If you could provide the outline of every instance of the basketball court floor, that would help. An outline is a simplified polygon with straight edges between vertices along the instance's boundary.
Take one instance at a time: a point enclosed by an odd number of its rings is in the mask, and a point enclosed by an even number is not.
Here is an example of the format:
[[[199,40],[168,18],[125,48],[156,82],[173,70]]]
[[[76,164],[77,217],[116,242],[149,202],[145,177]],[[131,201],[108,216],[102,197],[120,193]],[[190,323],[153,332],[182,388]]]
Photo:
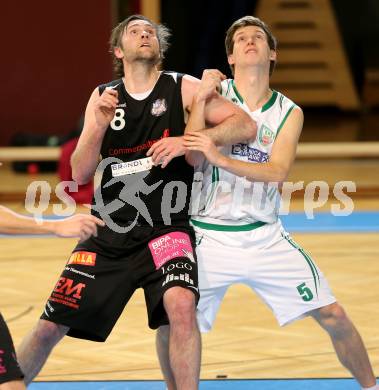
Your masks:
[[[280,329],[268,310],[246,286],[234,286],[230,290],[219,314],[214,330],[203,337],[204,346],[201,389],[323,389],[351,390],[360,388],[340,366],[327,337],[309,318]],[[379,256],[378,238],[379,226],[379,212],[367,210],[353,213],[350,217],[335,217],[328,212],[316,213],[314,220],[308,220],[302,212],[294,212],[283,218],[283,223],[293,235],[314,257],[327,276],[335,293],[361,331],[375,367],[379,367],[379,339],[377,328],[379,316],[377,282],[379,274],[377,263]],[[107,342],[98,344],[67,338],[56,349],[35,383],[30,386],[31,390],[98,389],[165,389],[159,370],[154,351],[154,333],[146,328],[143,294],[137,293]],[[1,246],[0,261],[2,268],[2,290],[0,305],[17,344],[38,318],[48,293],[53,285],[74,241],[51,237],[11,236],[1,236],[0,241]]]
[[[203,336],[203,352],[200,390],[222,389],[347,390],[360,388],[337,360],[327,335],[309,317],[280,329],[269,310],[245,285],[230,287],[217,318],[213,331]],[[331,214],[331,201],[316,211],[312,220],[305,217],[303,199],[293,199],[290,214],[282,217],[283,223],[295,240],[309,252],[327,277],[333,291],[359,330],[364,340],[377,376],[379,371],[379,289],[379,197],[371,196],[363,199],[354,199],[354,211],[350,216],[338,217]],[[99,389],[165,390],[155,352],[154,341],[155,333],[147,328],[146,314],[143,293],[137,291],[105,344],[66,338],[58,345],[34,383],[29,388],[33,390],[69,390]],[[13,335],[16,347],[36,322],[43,309],[46,298],[53,287],[75,243],[75,239],[62,239],[49,236],[39,237],[2,235],[0,239],[1,286],[0,307]],[[367,180],[369,174],[357,168],[357,174],[336,175],[358,181]],[[19,212],[25,212],[22,200],[1,203]],[[314,170],[301,171],[301,176],[314,176]],[[0,187],[9,185],[9,181],[4,180]]]

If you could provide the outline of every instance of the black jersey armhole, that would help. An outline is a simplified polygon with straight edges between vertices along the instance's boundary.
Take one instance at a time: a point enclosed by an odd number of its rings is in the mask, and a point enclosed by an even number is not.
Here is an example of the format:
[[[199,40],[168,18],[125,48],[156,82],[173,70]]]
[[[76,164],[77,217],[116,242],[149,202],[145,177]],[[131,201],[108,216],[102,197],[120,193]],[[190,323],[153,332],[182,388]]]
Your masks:
[[[98,85],[99,95],[103,95],[102,94],[107,87],[113,87],[124,82],[123,81],[122,79],[117,79],[105,84]]]

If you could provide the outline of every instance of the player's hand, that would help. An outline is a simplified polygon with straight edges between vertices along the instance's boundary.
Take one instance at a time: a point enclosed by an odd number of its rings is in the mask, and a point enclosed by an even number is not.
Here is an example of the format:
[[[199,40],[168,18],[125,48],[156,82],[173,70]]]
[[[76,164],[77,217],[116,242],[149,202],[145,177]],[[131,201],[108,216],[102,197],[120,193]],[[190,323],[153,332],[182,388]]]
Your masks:
[[[94,109],[96,121],[99,127],[104,128],[108,127],[113,118],[115,114],[116,108],[119,101],[118,98],[118,91],[108,86],[103,92],[96,100],[94,104]]]
[[[92,235],[97,236],[97,226],[105,226],[105,222],[92,215],[86,214],[77,214],[70,217],[57,221],[53,221],[53,231],[57,236],[62,237],[79,237],[80,241],[83,241],[87,239]]]
[[[184,155],[185,149],[183,143],[183,137],[166,137],[154,143],[151,147],[147,152],[147,156],[151,156],[155,166],[161,164],[161,168],[165,168],[172,159],[176,157]]]
[[[221,91],[221,81],[225,80],[226,76],[217,69],[206,69],[203,73],[200,85],[196,95],[198,101],[206,100],[210,98],[216,94]]]
[[[220,153],[218,149],[210,137],[203,132],[198,131],[196,132],[191,132],[187,133],[184,137],[184,147],[188,150],[202,152],[209,163],[215,166],[220,166],[223,161],[226,157],[221,153]]]

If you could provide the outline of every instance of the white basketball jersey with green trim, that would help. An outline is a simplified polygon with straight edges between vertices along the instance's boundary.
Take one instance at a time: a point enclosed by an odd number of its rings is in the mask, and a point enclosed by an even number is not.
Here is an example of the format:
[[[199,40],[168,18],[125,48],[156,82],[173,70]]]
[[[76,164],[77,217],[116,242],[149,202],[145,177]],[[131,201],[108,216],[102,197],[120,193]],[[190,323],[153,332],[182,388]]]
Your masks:
[[[252,182],[211,165],[206,160],[201,167],[197,167],[195,177],[194,185],[201,186],[201,196],[192,201],[193,219],[205,222],[220,224],[240,225],[257,222],[274,223],[278,218],[280,203],[280,196],[276,183]],[[220,148],[221,153],[231,158],[252,163],[265,163],[269,161],[273,144],[277,136],[295,105],[292,101],[277,91],[273,91],[271,98],[258,110],[251,112],[238,92],[232,79],[222,81],[222,95],[237,104],[248,113],[257,124],[258,131],[256,139],[252,142],[248,141]],[[200,191],[196,192],[196,187],[194,193],[200,194]]]

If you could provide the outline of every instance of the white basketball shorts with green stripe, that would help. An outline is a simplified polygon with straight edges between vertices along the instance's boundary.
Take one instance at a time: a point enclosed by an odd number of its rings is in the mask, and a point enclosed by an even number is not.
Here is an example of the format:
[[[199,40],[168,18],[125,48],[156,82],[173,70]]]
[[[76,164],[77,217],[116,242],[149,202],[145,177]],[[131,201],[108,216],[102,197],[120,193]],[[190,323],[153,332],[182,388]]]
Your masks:
[[[272,224],[256,223],[239,226],[233,226],[201,222],[201,220],[191,220],[196,232],[200,296],[198,307],[198,320],[201,331],[206,332],[211,329],[224,295],[230,285],[238,283],[246,284],[254,290],[273,312],[278,322],[282,326],[303,317],[310,311],[327,305],[336,301],[323,274],[308,254],[298,245],[292,239],[282,226],[280,220]]]

